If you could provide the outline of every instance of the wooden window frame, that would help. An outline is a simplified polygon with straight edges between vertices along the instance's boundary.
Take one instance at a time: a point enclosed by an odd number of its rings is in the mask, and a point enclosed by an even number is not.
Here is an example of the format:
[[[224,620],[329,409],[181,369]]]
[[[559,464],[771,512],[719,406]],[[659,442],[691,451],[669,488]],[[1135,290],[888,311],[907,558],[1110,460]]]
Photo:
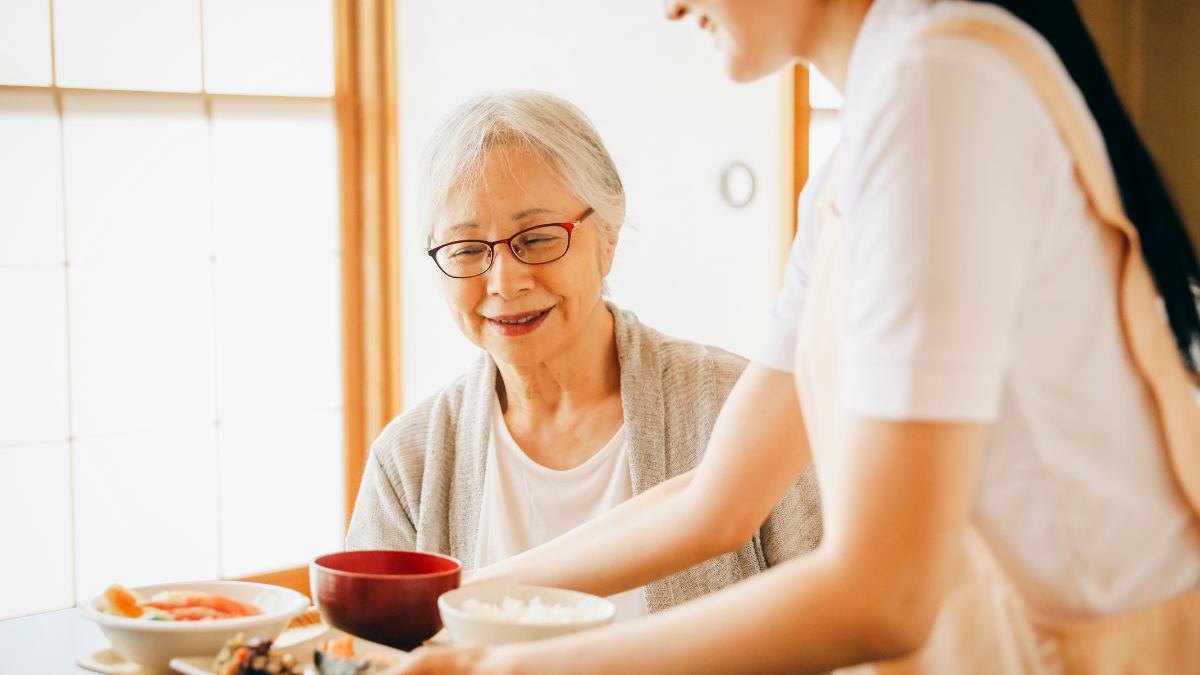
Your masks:
[[[402,411],[399,194],[395,11],[395,0],[334,0],[335,94],[339,148],[341,276],[344,413],[344,517],[348,528],[373,439]],[[308,566],[241,578],[245,580],[289,587],[311,596]]]
[[[401,366],[399,196],[395,13],[395,0],[331,0],[333,10],[336,120],[338,139],[339,171],[344,429],[344,521],[349,524],[372,441],[401,410]],[[50,86],[0,85],[0,91],[52,92],[61,118],[63,93],[93,92],[113,95],[180,97],[203,100],[211,122],[211,101],[218,98],[329,101],[328,97],[107,90],[59,87],[53,80]],[[310,594],[307,565],[238,579],[280,585]],[[53,74],[53,25],[51,29],[51,54]]]

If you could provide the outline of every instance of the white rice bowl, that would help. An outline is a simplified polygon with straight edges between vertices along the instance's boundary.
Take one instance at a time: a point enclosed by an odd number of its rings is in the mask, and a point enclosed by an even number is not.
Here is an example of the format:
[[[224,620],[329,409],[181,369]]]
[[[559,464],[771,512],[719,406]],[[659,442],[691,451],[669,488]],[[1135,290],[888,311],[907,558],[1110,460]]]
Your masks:
[[[606,599],[580,592],[545,587],[512,585],[479,585],[456,589],[443,594],[438,601],[440,615],[455,645],[474,644],[498,645],[545,639],[610,625],[615,615],[615,605]]]
[[[287,588],[249,582],[225,581],[206,581],[164,584],[131,588],[143,597],[149,597],[164,591],[193,591],[222,595],[237,601],[255,605],[262,611],[261,615],[228,619],[214,619],[198,621],[160,621],[131,618],[104,613],[100,610],[107,602],[103,594],[88,602],[81,603],[77,609],[83,617],[98,624],[116,652],[127,660],[152,669],[168,671],[171,658],[216,655],[227,640],[242,632],[247,639],[255,637],[271,638],[280,633],[289,621],[305,611],[311,604],[307,596]]]

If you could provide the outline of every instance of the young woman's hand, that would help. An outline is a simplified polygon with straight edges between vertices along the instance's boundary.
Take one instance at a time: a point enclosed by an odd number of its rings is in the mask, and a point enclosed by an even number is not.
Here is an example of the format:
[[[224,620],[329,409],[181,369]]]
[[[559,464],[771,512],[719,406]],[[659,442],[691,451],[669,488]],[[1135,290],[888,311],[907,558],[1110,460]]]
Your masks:
[[[413,651],[410,659],[379,674],[381,675],[508,675],[511,671],[503,666],[494,649],[484,646],[472,646],[463,648],[423,648]]]

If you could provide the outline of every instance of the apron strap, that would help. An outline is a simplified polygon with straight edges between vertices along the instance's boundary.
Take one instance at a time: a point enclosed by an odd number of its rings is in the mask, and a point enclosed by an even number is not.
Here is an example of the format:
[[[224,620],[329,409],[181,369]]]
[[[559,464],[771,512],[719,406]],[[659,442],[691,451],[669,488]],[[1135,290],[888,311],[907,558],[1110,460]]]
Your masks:
[[[1200,410],[1193,396],[1192,377],[1178,353],[1175,341],[1160,306],[1161,302],[1152,277],[1142,255],[1138,233],[1125,214],[1113,175],[1090,139],[1068,96],[1047,64],[1032,45],[1012,31],[995,23],[974,19],[952,19],[935,23],[920,31],[917,36],[954,36],[978,39],[990,44],[1011,60],[1030,82],[1049,111],[1074,160],[1077,179],[1091,208],[1100,222],[1120,235],[1121,247],[1117,283],[1118,301],[1126,345],[1132,359],[1143,378],[1155,406],[1171,468],[1183,494],[1193,513],[1200,517]]]

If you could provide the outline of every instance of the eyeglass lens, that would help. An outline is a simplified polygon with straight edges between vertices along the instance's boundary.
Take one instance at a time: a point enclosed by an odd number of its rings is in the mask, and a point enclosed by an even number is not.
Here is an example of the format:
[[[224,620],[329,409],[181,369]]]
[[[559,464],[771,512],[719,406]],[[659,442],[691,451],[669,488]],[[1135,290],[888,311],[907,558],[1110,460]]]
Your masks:
[[[528,264],[541,264],[551,262],[565,255],[569,244],[570,237],[567,229],[559,225],[547,225],[527,230],[518,234],[508,244],[514,255],[521,261]],[[448,245],[438,250],[436,256],[439,267],[449,276],[462,278],[479,275],[487,271],[492,264],[493,248],[485,242],[467,241]]]

